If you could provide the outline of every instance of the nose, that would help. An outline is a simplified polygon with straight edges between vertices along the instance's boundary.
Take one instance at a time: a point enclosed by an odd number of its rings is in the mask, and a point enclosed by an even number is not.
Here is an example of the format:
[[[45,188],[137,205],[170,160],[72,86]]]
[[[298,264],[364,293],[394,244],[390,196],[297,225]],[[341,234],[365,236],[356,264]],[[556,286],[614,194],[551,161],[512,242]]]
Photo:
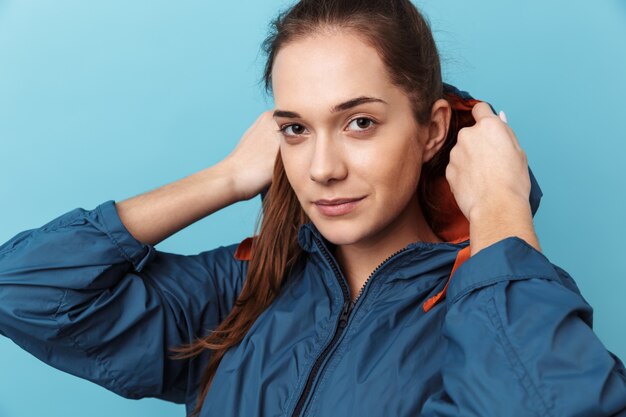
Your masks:
[[[339,141],[330,135],[318,135],[315,141],[313,153],[310,165],[310,178],[314,181],[323,184],[327,184],[334,180],[342,180],[347,174],[347,167],[345,162],[343,149]]]

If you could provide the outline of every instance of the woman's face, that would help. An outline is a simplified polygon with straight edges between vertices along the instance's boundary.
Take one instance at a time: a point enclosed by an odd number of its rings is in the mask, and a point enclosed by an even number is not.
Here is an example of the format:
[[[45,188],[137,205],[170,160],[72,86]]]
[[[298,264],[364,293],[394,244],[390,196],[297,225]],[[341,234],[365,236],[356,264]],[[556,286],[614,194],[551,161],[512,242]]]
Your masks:
[[[275,122],[283,130],[279,148],[287,177],[303,209],[325,238],[337,245],[359,244],[363,247],[372,247],[395,230],[403,230],[403,222],[415,223],[417,198],[416,191],[422,164],[434,154],[439,147],[423,152],[428,130],[415,121],[408,98],[399,88],[392,85],[377,51],[356,37],[348,34],[331,34],[296,40],[282,47],[275,58],[272,75],[275,106]],[[340,207],[324,209],[315,202],[321,199],[361,199],[347,212]]]

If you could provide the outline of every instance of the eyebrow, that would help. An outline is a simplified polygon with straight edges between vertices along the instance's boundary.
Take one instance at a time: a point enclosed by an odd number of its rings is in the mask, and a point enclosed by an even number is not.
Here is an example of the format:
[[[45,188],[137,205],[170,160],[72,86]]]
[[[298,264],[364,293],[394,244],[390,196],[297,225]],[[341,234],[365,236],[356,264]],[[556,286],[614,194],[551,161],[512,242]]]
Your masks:
[[[343,111],[357,106],[365,103],[374,102],[380,102],[386,104],[388,103],[383,100],[375,97],[365,96],[360,96],[346,101],[336,105],[330,109],[330,113],[335,113]],[[303,118],[296,112],[286,110],[275,110],[272,117],[299,118]]]

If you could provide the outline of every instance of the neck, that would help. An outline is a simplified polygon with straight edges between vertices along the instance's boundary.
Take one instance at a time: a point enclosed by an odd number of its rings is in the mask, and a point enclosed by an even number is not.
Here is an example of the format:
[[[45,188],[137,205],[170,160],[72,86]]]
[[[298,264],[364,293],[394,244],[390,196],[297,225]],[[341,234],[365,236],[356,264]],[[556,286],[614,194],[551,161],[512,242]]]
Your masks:
[[[409,244],[417,241],[428,242],[443,242],[431,229],[424,218],[416,196],[415,196],[400,215],[393,220],[386,228],[375,235],[354,244],[336,246],[335,255],[349,283],[351,295],[355,297],[373,270],[393,253],[405,247]]]

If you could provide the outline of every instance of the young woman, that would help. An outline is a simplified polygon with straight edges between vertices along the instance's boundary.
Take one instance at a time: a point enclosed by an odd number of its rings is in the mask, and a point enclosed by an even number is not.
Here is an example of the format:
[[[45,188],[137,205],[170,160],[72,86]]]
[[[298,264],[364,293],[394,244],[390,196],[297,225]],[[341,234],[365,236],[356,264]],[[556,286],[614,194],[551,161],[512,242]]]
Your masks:
[[[542,254],[532,223],[542,195],[513,131],[491,106],[442,81],[438,54],[428,24],[409,0],[302,0],[277,18],[264,45],[268,56],[264,79],[275,100],[275,108],[262,114],[244,135],[236,149],[220,163],[167,186],[121,202],[109,200],[89,211],[78,207],[35,229],[22,231],[0,247],[0,332],[40,359],[57,368],[94,382],[127,398],[154,397],[186,405],[189,416],[603,416],[626,415],[626,372],[621,361],[604,347],[591,329],[592,312],[570,275]],[[263,193],[263,217],[258,235],[190,257],[160,251],[154,245],[193,222],[235,202],[252,198]]]

